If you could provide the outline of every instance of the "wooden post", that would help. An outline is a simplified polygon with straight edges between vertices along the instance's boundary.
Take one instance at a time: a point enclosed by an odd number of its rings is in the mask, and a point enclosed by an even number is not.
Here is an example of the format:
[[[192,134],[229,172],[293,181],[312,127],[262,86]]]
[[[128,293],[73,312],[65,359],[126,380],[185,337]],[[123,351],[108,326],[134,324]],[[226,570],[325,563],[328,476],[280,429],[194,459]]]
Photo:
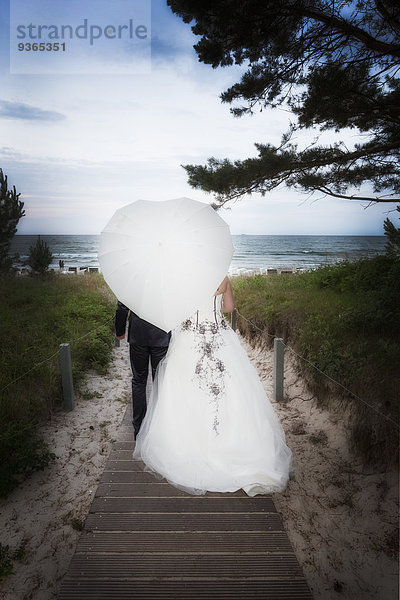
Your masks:
[[[69,411],[73,410],[74,406],[74,391],[73,387],[72,366],[71,358],[70,345],[65,343],[66,344],[60,344],[59,350],[60,354],[60,360],[62,380],[63,394],[63,400],[64,398],[63,407],[64,409]]]
[[[274,398],[276,402],[283,402],[283,393],[284,371],[284,346],[282,338],[274,338],[274,369],[273,373],[274,377]]]
[[[231,326],[234,331],[236,331],[237,316],[236,309],[234,309],[231,314]]]

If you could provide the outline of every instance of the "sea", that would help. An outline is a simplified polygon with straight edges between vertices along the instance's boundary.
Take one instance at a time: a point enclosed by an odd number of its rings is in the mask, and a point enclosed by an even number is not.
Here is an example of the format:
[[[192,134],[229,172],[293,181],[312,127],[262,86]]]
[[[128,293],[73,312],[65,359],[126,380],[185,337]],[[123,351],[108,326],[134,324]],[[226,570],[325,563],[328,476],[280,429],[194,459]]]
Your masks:
[[[353,261],[363,257],[371,257],[385,252],[386,236],[286,235],[244,235],[233,235],[234,253],[229,271],[231,275],[246,273],[247,271],[264,272],[268,269],[288,270],[305,270],[314,269],[322,265],[328,265],[343,260]],[[49,268],[59,269],[59,260],[63,261],[65,270],[73,266],[81,269],[99,267],[98,254],[100,235],[40,235],[41,239],[47,243],[53,255],[53,261]],[[16,267],[21,267],[28,258],[30,246],[35,245],[38,235],[15,235],[11,243],[10,254]]]

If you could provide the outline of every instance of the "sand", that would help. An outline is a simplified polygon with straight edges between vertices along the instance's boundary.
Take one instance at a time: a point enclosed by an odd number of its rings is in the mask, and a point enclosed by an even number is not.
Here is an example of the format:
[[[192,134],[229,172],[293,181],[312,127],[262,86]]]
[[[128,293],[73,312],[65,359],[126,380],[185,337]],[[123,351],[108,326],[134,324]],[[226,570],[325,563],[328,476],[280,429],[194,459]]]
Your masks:
[[[340,416],[318,409],[297,372],[291,357],[287,352],[285,374],[285,403],[274,406],[285,430],[288,444],[293,452],[296,470],[284,493],[274,494],[273,498],[316,600],[397,600],[397,568],[395,534],[397,522],[397,472],[375,473],[366,469],[350,454],[346,440],[346,424]],[[68,567],[80,533],[74,526],[83,524],[111,447],[112,441],[130,398],[130,372],[127,343],[121,341],[121,347],[114,350],[113,363],[106,378],[90,372],[85,390],[99,393],[103,397],[87,399],[77,396],[75,409],[68,413],[59,408],[43,429],[44,437],[59,459],[43,472],[34,473],[5,500],[0,501],[0,541],[14,549],[25,543],[26,554],[23,560],[14,562],[14,573],[0,585],[0,597],[6,600],[46,600],[56,598],[56,592]],[[272,399],[272,352],[253,348],[241,340],[258,370],[268,395]]]

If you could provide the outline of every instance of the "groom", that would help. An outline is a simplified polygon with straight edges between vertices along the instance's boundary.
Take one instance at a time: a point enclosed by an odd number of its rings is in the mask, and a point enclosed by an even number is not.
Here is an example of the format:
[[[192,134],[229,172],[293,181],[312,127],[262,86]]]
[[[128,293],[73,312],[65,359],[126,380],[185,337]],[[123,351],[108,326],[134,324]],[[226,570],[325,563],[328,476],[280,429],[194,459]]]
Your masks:
[[[133,423],[135,439],[138,433],[147,408],[146,395],[146,388],[148,376],[149,358],[151,362],[153,381],[155,376],[157,365],[167,352],[171,334],[164,331],[152,324],[140,318],[130,310],[129,320],[128,337],[132,375]],[[120,340],[125,338],[126,323],[129,310],[122,302],[118,301],[115,319],[115,331],[116,339]]]

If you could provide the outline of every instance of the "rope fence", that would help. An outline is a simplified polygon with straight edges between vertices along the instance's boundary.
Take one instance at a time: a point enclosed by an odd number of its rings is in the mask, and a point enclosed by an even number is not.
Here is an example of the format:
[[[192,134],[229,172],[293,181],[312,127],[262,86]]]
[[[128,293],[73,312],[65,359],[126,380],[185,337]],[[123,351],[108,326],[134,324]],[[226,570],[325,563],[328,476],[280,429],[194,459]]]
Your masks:
[[[332,382],[337,385],[366,406],[395,426],[400,431],[399,425],[392,418],[387,416],[373,405],[353,392],[345,386],[324,372],[318,367],[306,358],[295,351],[292,347],[285,343],[283,339],[275,336],[262,329],[245,317],[235,308],[235,314],[251,325],[255,329],[259,331],[263,336],[266,335],[274,339],[274,390],[275,400],[279,402],[283,400],[283,384],[284,376],[283,347],[299,358],[307,363]],[[231,324],[233,329],[236,329],[236,317],[234,321],[232,316]]]
[[[399,431],[400,428],[396,421],[386,415],[370,403],[324,372],[318,367],[306,358],[298,353],[281,338],[275,336],[262,329],[239,312],[236,308],[231,315],[231,326],[236,331],[237,320],[237,316],[247,322],[263,336],[267,336],[274,339],[274,395],[276,401],[282,402],[283,398],[284,366],[284,347],[300,359],[304,361],[332,382],[337,385],[349,394],[389,422],[393,424]],[[28,370],[10,382],[0,390],[0,394],[24,377],[30,373],[35,369],[52,360],[58,355],[60,356],[60,361],[63,389],[64,403],[63,405],[66,410],[72,410],[74,407],[74,394],[72,378],[72,364],[70,350],[70,346],[84,338],[88,338],[92,334],[106,325],[116,317],[114,313],[105,322],[83,335],[73,339],[68,343],[61,343],[59,349],[49,357],[35,364]]]
[[[63,407],[67,410],[72,410],[74,407],[74,393],[72,379],[72,363],[71,359],[70,346],[84,338],[88,338],[92,334],[109,323],[115,318],[115,314],[112,314],[107,320],[90,331],[81,336],[75,338],[67,343],[61,343],[57,351],[47,358],[35,364],[27,371],[23,373],[3,387],[0,391],[1,394],[12,385],[14,384],[37,368],[49,362],[59,355],[63,388],[63,392],[64,402]]]

